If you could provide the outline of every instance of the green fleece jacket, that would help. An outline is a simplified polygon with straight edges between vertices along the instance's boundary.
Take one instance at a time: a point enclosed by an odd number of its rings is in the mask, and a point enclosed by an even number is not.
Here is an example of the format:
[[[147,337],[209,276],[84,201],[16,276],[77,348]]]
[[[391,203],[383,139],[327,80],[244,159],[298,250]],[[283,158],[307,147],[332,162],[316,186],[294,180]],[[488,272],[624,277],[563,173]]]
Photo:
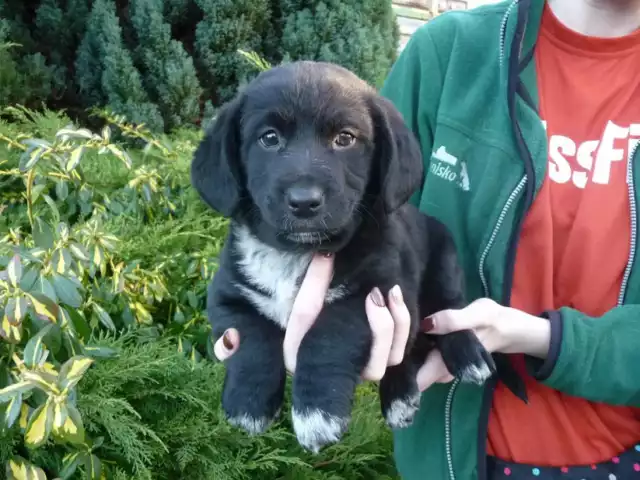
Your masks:
[[[395,104],[421,143],[426,173],[423,187],[412,199],[421,210],[442,220],[453,233],[466,275],[469,300],[485,296],[509,306],[517,242],[524,217],[541,186],[547,167],[547,138],[538,110],[535,64],[532,58],[544,4],[544,0],[512,0],[467,11],[452,11],[440,15],[419,29],[412,37],[391,70],[381,93]],[[531,374],[543,383],[566,394],[612,404],[640,406],[640,265],[635,265],[637,249],[637,209],[640,168],[636,168],[639,154],[634,150],[628,173],[632,232],[629,258],[616,307],[597,320],[571,308],[539,313],[551,321],[551,349],[545,362],[527,359]],[[473,480],[486,478],[486,438],[490,405],[495,383],[493,379],[484,387],[457,383],[434,385],[423,394],[421,408],[412,426],[394,432],[396,464],[403,480]]]

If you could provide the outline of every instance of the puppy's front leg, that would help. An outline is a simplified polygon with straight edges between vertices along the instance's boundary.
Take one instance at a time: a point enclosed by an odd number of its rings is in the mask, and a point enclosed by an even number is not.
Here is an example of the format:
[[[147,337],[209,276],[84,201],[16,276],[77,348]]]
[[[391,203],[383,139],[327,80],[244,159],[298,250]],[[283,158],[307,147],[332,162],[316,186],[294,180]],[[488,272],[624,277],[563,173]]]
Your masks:
[[[234,301],[233,306],[217,305],[211,308],[209,313],[214,329],[214,335],[217,339],[228,328],[237,328],[240,338],[240,343],[236,352],[224,362],[226,367],[222,396],[222,407],[230,423],[243,429],[252,434],[259,434],[267,429],[278,414],[283,402],[286,378],[282,349],[284,333],[277,325],[259,313],[250,305]]]
[[[339,441],[348,425],[356,386],[369,358],[372,338],[365,311],[365,297],[355,296],[325,306],[313,326],[304,337],[298,352],[296,368],[293,379],[292,422],[299,444],[316,454],[323,446]]]

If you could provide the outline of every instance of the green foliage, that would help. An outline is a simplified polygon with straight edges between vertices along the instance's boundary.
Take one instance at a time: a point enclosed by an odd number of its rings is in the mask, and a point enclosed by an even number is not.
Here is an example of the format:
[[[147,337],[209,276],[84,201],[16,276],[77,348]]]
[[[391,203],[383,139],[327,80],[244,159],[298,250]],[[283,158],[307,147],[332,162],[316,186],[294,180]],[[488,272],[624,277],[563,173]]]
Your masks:
[[[116,12],[113,0],[95,0],[88,19],[86,32],[79,48],[76,63],[76,76],[79,89],[89,104],[107,105],[114,111],[126,117],[134,124],[144,123],[154,130],[159,131],[163,129],[163,121],[157,106],[149,101],[149,97],[143,87],[140,74],[135,67],[131,56],[123,43],[122,32]]]
[[[17,102],[33,105],[45,101],[51,91],[52,71],[44,62],[44,58],[40,53],[24,55],[22,45],[13,42],[10,36],[10,30],[9,23],[4,19],[0,19],[0,69],[0,106],[8,105]]]
[[[271,10],[268,0],[195,0],[204,14],[204,19],[196,25],[195,42],[195,49],[203,74],[207,77],[207,82],[213,85],[207,94],[222,103],[234,95],[237,87],[255,74],[254,69],[245,62],[237,53],[238,48],[251,51],[260,51],[266,34],[270,29]]]
[[[8,121],[0,120],[0,255],[0,461],[7,469],[7,478],[28,478],[95,479],[290,480],[397,479],[391,458],[391,435],[381,418],[375,385],[359,385],[353,420],[345,440],[313,456],[299,449],[287,414],[264,435],[252,437],[226,423],[219,405],[225,368],[211,356],[210,328],[203,313],[207,285],[216,269],[216,259],[227,231],[227,222],[203,206],[189,184],[189,164],[202,132],[183,129],[171,137],[156,135],[109,112],[94,113],[107,124],[100,132],[74,126],[64,114],[13,107],[2,112]],[[290,389],[282,412],[290,411]]]
[[[88,0],[43,0],[35,13],[35,35],[54,73],[53,78],[55,89],[55,95],[62,95],[73,81],[70,69],[73,63],[76,49],[84,33],[86,23],[89,13],[89,7]]]
[[[148,92],[152,92],[154,101],[159,104],[168,125],[174,127],[195,122],[200,114],[200,99],[202,92],[191,57],[188,56],[180,42],[171,39],[171,27],[163,19],[163,2],[159,0],[130,0],[131,18],[139,44],[136,50],[136,55],[145,73],[145,84]]]
[[[190,11],[193,6],[193,0],[165,0],[162,2],[164,5],[163,13],[165,18],[172,24],[181,23],[182,20],[188,17]]]
[[[280,0],[284,24],[280,48],[285,60],[311,59],[334,62],[352,70],[372,85],[381,86],[383,80],[395,59],[399,37],[399,30],[391,4],[388,0],[369,0],[365,2],[358,0]]]
[[[18,45],[10,49],[0,49],[0,106],[21,103],[36,109],[44,101],[49,108],[63,108],[86,124],[86,110],[97,106],[125,116],[132,124],[145,124],[156,133],[184,126],[208,124],[213,111],[234,95],[238,88],[257,74],[257,69],[238,53],[238,49],[255,53],[272,64],[298,59],[314,59],[336,62],[349,68],[378,87],[395,59],[399,35],[390,0],[322,0],[29,0],[0,0],[0,42]]]

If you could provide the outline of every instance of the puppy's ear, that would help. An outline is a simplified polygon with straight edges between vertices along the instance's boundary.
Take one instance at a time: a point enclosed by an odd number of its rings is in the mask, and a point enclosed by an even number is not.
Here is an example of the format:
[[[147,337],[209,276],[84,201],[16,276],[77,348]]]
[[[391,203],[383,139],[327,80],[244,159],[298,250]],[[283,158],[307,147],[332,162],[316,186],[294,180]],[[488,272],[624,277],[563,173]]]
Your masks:
[[[373,194],[377,194],[386,213],[391,213],[409,200],[413,193],[422,186],[424,170],[422,156],[419,144],[413,132],[409,129],[400,113],[390,101],[380,96],[375,96],[373,100],[372,115],[375,127],[375,159],[377,166],[374,176]]]
[[[195,152],[191,165],[191,182],[201,197],[210,207],[226,217],[230,217],[237,206],[242,195],[243,185],[240,161],[240,146],[239,119],[241,112],[242,99],[239,97],[221,107],[217,117],[209,128],[200,144]]]

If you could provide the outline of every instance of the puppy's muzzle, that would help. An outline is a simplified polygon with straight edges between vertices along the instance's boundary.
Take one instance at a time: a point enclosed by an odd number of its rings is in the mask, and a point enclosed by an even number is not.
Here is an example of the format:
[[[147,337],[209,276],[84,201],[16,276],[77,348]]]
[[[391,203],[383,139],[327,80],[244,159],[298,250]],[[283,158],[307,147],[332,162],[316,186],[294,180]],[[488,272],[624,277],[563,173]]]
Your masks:
[[[306,186],[294,185],[287,190],[285,196],[288,208],[293,216],[303,219],[309,219],[314,217],[321,213],[325,204],[325,196],[323,190],[317,186]]]

